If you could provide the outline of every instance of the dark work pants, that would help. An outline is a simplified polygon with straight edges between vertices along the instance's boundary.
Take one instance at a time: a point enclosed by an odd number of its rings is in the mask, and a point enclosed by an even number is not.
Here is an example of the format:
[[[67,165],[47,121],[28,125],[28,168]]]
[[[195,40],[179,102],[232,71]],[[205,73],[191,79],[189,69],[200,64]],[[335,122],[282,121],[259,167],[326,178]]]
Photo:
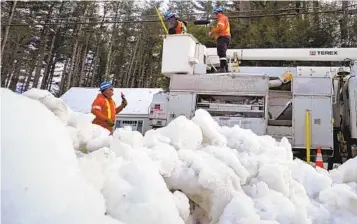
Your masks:
[[[220,64],[221,71],[228,71],[228,65],[227,61],[226,52],[230,43],[230,38],[227,36],[219,36],[217,40],[217,55],[219,56]]]

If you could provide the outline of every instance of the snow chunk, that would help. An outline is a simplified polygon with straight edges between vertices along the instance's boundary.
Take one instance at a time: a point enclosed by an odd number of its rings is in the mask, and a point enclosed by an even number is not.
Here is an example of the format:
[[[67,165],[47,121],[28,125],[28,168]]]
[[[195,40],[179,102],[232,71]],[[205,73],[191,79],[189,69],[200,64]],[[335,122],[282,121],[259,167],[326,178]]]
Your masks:
[[[192,119],[192,121],[200,127],[202,131],[203,135],[203,143],[208,143],[215,146],[224,146],[227,144],[227,140],[224,136],[219,133],[218,129],[220,128],[217,122],[213,120],[213,119],[207,111],[202,109],[198,109],[195,113],[195,115]]]
[[[231,169],[226,166],[212,155],[200,150],[199,151],[193,150],[178,150],[178,158],[182,161],[181,166],[175,168],[170,176],[165,178],[167,184],[170,189],[179,189],[185,193],[188,197],[202,208],[213,222],[218,221],[219,217],[227,203],[232,199],[235,192],[242,191],[240,184],[240,180]]]
[[[253,201],[246,195],[242,193],[237,193],[235,196],[229,203],[225,208],[221,217],[220,218],[219,222],[222,224],[229,224],[233,223],[237,224],[250,222],[255,223],[260,220],[260,218],[258,214],[257,214],[255,210]]]
[[[342,184],[336,184],[330,188],[320,193],[319,197],[320,201],[326,204],[334,209],[341,209],[339,210],[349,211],[357,215],[357,196],[351,189],[348,185]]]
[[[190,207],[189,200],[185,194],[180,191],[175,191],[173,194],[174,200],[175,198],[176,205],[180,213],[181,218],[183,219],[185,223],[187,222],[190,214]]]
[[[176,149],[172,146],[167,144],[162,143],[155,146],[151,148],[146,149],[145,151],[147,154],[151,159],[157,166],[161,175],[164,177],[169,177],[171,176],[174,169],[181,166],[181,162],[178,157]]]
[[[331,171],[330,174],[331,178],[332,178],[334,183],[344,183],[353,182],[357,183],[357,157],[350,159],[344,163],[336,169]]]
[[[272,189],[281,193],[286,196],[289,195],[290,191],[290,187],[291,183],[290,184],[291,177],[290,173],[287,167],[282,166],[277,164],[265,164],[259,169],[258,178],[259,180],[263,181]]]
[[[242,166],[238,158],[239,155],[236,152],[236,151],[226,147],[207,146],[202,149],[202,150],[214,156],[234,171],[237,176],[241,179],[241,184],[245,184],[249,175],[248,171]]]
[[[111,165],[112,164],[116,162],[116,156],[114,152],[108,148],[106,147],[105,147],[88,154],[84,154],[82,157],[78,158],[78,160],[80,167],[86,178],[90,183],[100,191],[102,190],[105,181],[108,175]]]
[[[68,122],[70,115],[69,115],[71,111],[64,102],[63,100],[52,95],[49,91],[33,88],[23,93],[22,95],[26,96],[32,99],[37,100],[43,104],[51,111],[65,124]]]
[[[91,123],[95,116],[91,114],[86,114],[74,112],[66,105],[62,99],[54,97],[49,91],[33,88],[23,93],[23,95],[40,102],[44,105],[58,117],[63,123],[63,124],[68,125],[67,129],[71,136],[74,148],[81,151],[86,153],[94,151],[99,149],[103,147],[109,147],[112,138],[108,130],[100,126]]]
[[[331,186],[332,182],[331,178],[327,176],[322,173],[317,172],[313,167],[298,159],[295,159],[294,162],[289,164],[290,168],[292,171],[292,175],[293,179],[294,179],[303,185],[309,197],[316,198],[319,194],[322,191],[327,189]]]
[[[143,146],[144,142],[143,137],[141,133],[137,131],[132,131],[132,128],[128,126],[125,127],[116,129],[114,133],[113,132],[113,137],[121,140],[121,142],[125,143],[129,145],[133,148],[140,148]]]
[[[147,155],[137,148],[133,148],[132,135],[124,130],[117,130],[115,134],[113,141],[110,147],[116,154],[117,158],[111,165],[103,185],[102,192],[106,200],[107,210],[108,214],[129,224],[145,223],[150,224],[160,224],[173,223],[182,224],[184,223],[177,208],[173,195],[168,189],[156,165]]]
[[[166,137],[170,140],[170,144],[176,148],[177,149],[195,149],[199,147],[199,146],[202,142],[202,133],[200,128],[194,123],[183,116],[180,116],[168,124],[168,126],[160,129],[158,131],[161,135]]]
[[[166,144],[170,144],[171,142],[170,138],[166,137],[167,136],[162,135],[160,131],[162,129],[151,129],[145,133],[144,140],[144,146],[150,148],[162,143]]]

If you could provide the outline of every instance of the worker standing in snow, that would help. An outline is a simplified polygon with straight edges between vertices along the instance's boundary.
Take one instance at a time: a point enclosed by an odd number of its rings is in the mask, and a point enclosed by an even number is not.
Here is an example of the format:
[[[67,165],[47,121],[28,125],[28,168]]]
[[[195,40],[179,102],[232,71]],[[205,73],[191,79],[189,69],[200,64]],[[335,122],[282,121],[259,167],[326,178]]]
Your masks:
[[[219,57],[220,61],[220,72],[227,72],[228,70],[228,66],[226,54],[227,49],[230,42],[231,35],[230,30],[230,26],[228,17],[223,14],[223,8],[219,6],[220,7],[215,7],[213,11],[216,15],[217,20],[217,24],[215,28],[213,28],[209,34],[209,36],[214,38],[216,41],[217,49],[217,53]]]
[[[169,28],[168,33],[171,34],[183,34],[187,32],[187,27],[186,29],[187,23],[181,19],[175,14],[171,12],[166,12],[165,15],[165,20],[169,21]]]
[[[100,84],[100,92],[97,96],[92,105],[92,108],[91,113],[95,114],[95,119],[91,123],[99,125],[108,130],[112,133],[116,114],[117,114],[123,110],[127,105],[127,101],[122,95],[122,102],[120,106],[116,107],[116,105],[112,97],[114,95],[113,90],[114,92],[113,87],[111,83],[106,81],[105,81]]]

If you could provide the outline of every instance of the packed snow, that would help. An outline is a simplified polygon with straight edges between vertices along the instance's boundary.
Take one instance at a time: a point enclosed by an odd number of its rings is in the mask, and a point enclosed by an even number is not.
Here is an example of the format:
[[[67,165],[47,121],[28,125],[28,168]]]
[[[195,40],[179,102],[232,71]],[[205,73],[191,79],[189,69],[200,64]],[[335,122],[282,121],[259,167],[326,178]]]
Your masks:
[[[278,141],[269,136],[257,136],[252,131],[235,126],[231,128],[219,126],[205,110],[197,110],[192,120],[182,116],[177,118],[166,127],[149,131],[144,135],[127,127],[116,129],[112,137],[106,129],[91,123],[93,115],[74,112],[60,99],[43,90],[32,89],[21,95],[14,93],[7,89],[1,89],[2,110],[1,115],[2,187],[2,223],[62,223],[75,224],[79,223],[174,224],[217,224],[333,224],[354,223],[357,219],[357,158],[350,159],[336,169],[329,171],[311,166],[298,159],[293,159],[291,146],[285,137]]]

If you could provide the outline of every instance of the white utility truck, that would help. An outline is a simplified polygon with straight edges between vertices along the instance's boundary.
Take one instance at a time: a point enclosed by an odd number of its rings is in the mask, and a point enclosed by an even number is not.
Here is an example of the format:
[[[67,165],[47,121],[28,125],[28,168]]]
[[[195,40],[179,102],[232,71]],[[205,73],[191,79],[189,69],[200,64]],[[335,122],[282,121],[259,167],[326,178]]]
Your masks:
[[[329,157],[329,169],[334,161],[340,163],[352,156],[351,148],[356,147],[357,143],[357,76],[357,48],[291,49],[229,49],[226,54],[229,61],[229,71],[225,73],[215,73],[215,66],[219,65],[219,59],[216,52],[216,48],[207,48],[201,44],[191,34],[169,35],[164,38],[162,64],[162,73],[170,79],[169,91],[154,94],[149,115],[150,125],[154,128],[163,127],[177,117],[183,115],[191,119],[198,108],[206,109],[220,125],[229,126],[239,125],[240,127],[250,129],[258,135],[270,135],[278,139],[284,136],[288,138],[292,146],[295,156],[305,160],[307,155],[316,156],[316,149],[320,148],[324,157]],[[290,67],[239,67],[239,60],[260,61],[334,62],[340,65],[333,67],[304,66]]]

